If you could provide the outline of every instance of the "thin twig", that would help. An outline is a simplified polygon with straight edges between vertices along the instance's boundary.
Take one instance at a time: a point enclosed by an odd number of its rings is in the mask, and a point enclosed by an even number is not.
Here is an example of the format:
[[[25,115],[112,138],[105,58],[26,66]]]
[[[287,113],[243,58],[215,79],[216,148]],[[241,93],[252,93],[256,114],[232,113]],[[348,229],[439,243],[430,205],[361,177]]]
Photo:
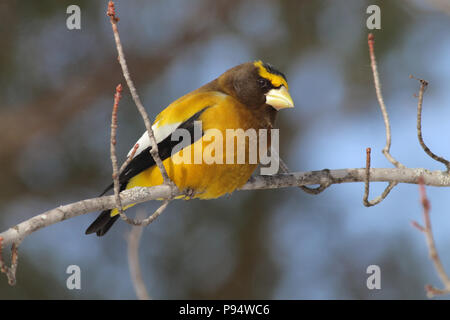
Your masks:
[[[398,161],[390,154],[391,140],[391,133],[390,122],[385,103],[382,94],[380,81],[378,72],[376,59],[374,49],[374,35],[369,32],[368,39],[368,44],[372,70],[377,98],[382,114],[385,126],[386,144],[382,151],[385,157],[397,168],[405,168],[405,166]],[[376,205],[385,199],[390,192],[399,182],[391,181],[380,196],[370,201],[368,200],[370,175],[370,155],[371,149],[368,147],[366,155],[366,169],[365,188],[363,200],[363,204],[368,207]]]
[[[116,88],[116,93],[115,91],[111,123],[110,151],[111,160],[113,169],[112,177],[114,186],[114,195],[117,209],[122,220],[130,224],[134,225],[134,220],[126,216],[123,209],[120,197],[120,185],[119,178],[120,172],[118,168],[118,165],[115,146],[117,141],[116,137],[116,133],[118,125],[117,117],[117,113],[122,91],[122,86],[120,83]],[[136,149],[136,146],[133,148]]]
[[[421,124],[422,120],[422,116],[423,96],[425,91],[428,85],[428,82],[422,79],[418,79],[421,85],[420,88],[418,97],[417,116],[417,134],[419,142],[423,150],[433,159],[444,164],[447,168],[447,172],[450,173],[450,162],[442,157],[438,156],[431,151],[425,143],[422,136],[422,126]],[[416,79],[412,75],[410,77]]]
[[[374,50],[374,36],[371,32],[368,36],[368,43],[371,62],[371,66],[373,75],[375,88],[378,102],[382,113],[385,126],[386,138],[386,144],[382,151],[385,156],[395,167],[400,168],[406,167],[398,161],[390,154],[391,140],[391,133],[390,122],[385,103],[382,94],[381,87]]]
[[[309,194],[311,194],[315,195],[319,194],[329,187],[332,184],[328,182],[330,181],[323,183],[321,183],[318,187],[312,188],[314,187],[303,186],[299,186],[300,189]],[[322,171],[326,173],[329,173],[329,169],[323,169]]]
[[[18,265],[18,248],[20,241],[14,242],[13,243],[11,247],[11,265],[9,268],[3,260],[2,250],[3,248],[3,237],[0,237],[0,272],[5,274],[8,280],[8,284],[12,286],[16,285],[16,273]]]
[[[139,147],[139,143],[136,143],[127,159],[126,160],[122,165],[119,170],[119,176],[128,165],[134,157],[134,156],[136,152]]]
[[[140,241],[144,228],[141,226],[133,226],[130,231],[127,238],[128,248],[128,262],[130,270],[130,273],[137,298],[141,300],[149,300],[151,299],[149,295],[143,279],[139,261],[139,247]],[[136,218],[139,220],[145,218],[145,212],[141,210],[137,212]]]
[[[107,14],[109,16],[115,40],[118,53],[119,62],[121,66],[124,77],[131,93],[133,99],[145,123],[151,146],[150,153],[158,167],[163,178],[163,184],[171,186],[171,198],[174,197],[176,187],[169,177],[160,157],[157,144],[151,125],[149,117],[140,99],[129,72],[119,34],[117,24],[119,19],[116,15],[114,2],[109,0]],[[121,219],[132,225],[139,226],[145,226],[149,224],[159,216],[164,211],[168,204],[167,200],[157,209],[155,213],[148,218],[141,221],[129,218],[124,214],[119,194],[119,173],[126,167],[133,157],[139,145],[135,145],[131,155],[118,171],[117,166],[117,159],[115,153],[115,136],[117,125],[117,112],[118,100],[120,100],[120,94],[116,104],[116,98],[114,104],[111,131],[111,157],[113,165],[114,194]]]
[[[431,221],[430,216],[430,202],[427,197],[425,188],[424,183],[424,179],[421,175],[418,179],[420,198],[423,209],[423,215],[425,226],[422,226],[418,223],[414,221],[413,225],[425,234],[426,241],[430,257],[439,276],[444,286],[444,289],[438,289],[430,285],[425,286],[427,293],[428,297],[432,297],[436,295],[450,294],[450,279],[445,270],[439,257],[438,252],[436,248],[434,237],[432,231]]]
[[[373,206],[378,204],[387,197],[387,196],[390,192],[397,184],[397,182],[390,182],[381,195],[374,199],[369,201],[368,199],[369,193],[370,176],[371,154],[371,148],[367,148],[366,151],[366,160],[365,177],[364,184],[365,182],[365,187],[363,199],[363,204],[367,207]]]
[[[134,156],[135,153],[139,145],[137,143],[134,147],[130,155],[120,169],[118,169],[117,159],[115,146],[116,144],[116,131],[118,126],[117,113],[120,99],[121,98],[122,87],[120,83],[116,88],[116,92],[114,96],[114,100],[111,123],[111,136],[110,140],[111,152],[111,160],[113,168],[113,172],[112,176],[114,184],[114,195],[118,211],[121,219],[130,224],[136,226],[146,226],[152,222],[164,211],[168,204],[167,200],[157,209],[153,215],[146,219],[142,220],[129,218],[124,212],[121,201],[120,196],[120,182],[119,180],[120,172],[124,169]]]
[[[142,219],[138,225],[145,226],[149,225],[151,223],[158,218],[168,205],[170,201],[171,200],[165,200],[161,206],[151,215],[147,218],[143,220]]]
[[[166,170],[159,155],[157,143],[152,129],[150,120],[148,115],[140,99],[136,89],[130,75],[123,50],[118,30],[117,23],[119,19],[116,15],[113,1],[109,1],[108,5],[107,14],[110,18],[111,23],[114,36],[118,53],[118,57],[122,70],[125,79],[131,93],[133,99],[144,121],[146,127],[150,142],[152,148],[151,148],[150,152],[152,156],[162,175],[164,184],[174,184],[169,178]]]
[[[160,216],[164,210],[165,210],[172,199],[172,195],[173,193],[172,192],[170,197],[169,195],[169,199],[166,199],[154,213],[147,218],[141,220],[139,219],[133,219],[128,217],[124,214],[126,222],[134,226],[140,226],[144,227],[150,224]]]
[[[115,146],[116,144],[117,117],[117,113],[120,99],[121,99],[122,86],[120,83],[116,88],[116,93],[115,91],[111,123],[110,151],[111,160],[113,169],[112,175],[114,187],[114,193],[115,199],[120,216],[123,220],[128,222],[128,219],[124,213],[121,201],[119,194],[120,193],[119,172],[117,159]]]

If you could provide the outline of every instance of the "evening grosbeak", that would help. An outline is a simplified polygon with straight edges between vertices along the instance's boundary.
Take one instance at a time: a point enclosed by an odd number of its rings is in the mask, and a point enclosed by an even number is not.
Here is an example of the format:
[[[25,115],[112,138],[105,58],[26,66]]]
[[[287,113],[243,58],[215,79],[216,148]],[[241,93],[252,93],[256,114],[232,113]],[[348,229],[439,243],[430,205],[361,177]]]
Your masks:
[[[286,77],[272,66],[261,61],[243,63],[230,69],[214,80],[174,101],[157,116],[152,127],[158,147],[159,154],[170,178],[181,191],[190,190],[192,198],[211,199],[230,193],[244,185],[259,164],[246,161],[242,163],[197,163],[193,160],[189,163],[174,161],[174,156],[193,150],[192,159],[198,150],[202,151],[212,141],[203,134],[210,129],[219,130],[225,137],[227,129],[255,129],[272,129],[278,111],[285,108],[293,108],[293,101],[289,94]],[[163,184],[162,175],[150,153],[150,141],[146,131],[137,142],[138,146],[133,158],[119,176],[120,192],[137,186],[148,187]],[[119,216],[117,209],[103,211],[87,229],[85,234],[96,233],[99,237],[106,233]],[[197,140],[193,137],[184,148],[174,154],[173,150],[178,143],[173,137],[177,129],[182,128],[193,134],[195,121],[201,121],[203,132]],[[232,159],[236,157],[236,147],[223,153],[224,160],[227,152]],[[114,187],[112,183],[102,195]],[[247,145],[244,152],[248,153]],[[133,147],[128,156],[132,154]]]

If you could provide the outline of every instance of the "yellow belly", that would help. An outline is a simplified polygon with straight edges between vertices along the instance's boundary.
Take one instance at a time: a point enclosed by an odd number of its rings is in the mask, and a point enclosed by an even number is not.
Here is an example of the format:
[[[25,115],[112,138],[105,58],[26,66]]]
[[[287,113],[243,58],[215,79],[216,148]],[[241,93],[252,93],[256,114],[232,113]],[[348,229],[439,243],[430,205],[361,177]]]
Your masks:
[[[217,107],[206,110],[201,117],[203,128],[205,135],[194,143],[163,161],[164,166],[171,180],[176,184],[180,191],[193,190],[193,198],[204,199],[213,199],[232,192],[246,183],[257,166],[258,161],[249,161],[249,143],[247,139],[244,148],[245,162],[240,164],[237,160],[237,140],[233,148],[227,148],[226,129],[260,129],[247,108],[237,105],[229,105],[225,108]],[[157,166],[152,166],[129,180],[126,189],[137,187],[149,187],[163,184],[163,178]],[[208,133],[208,129],[215,129],[223,134],[222,152],[218,158],[222,158],[222,164],[216,163],[207,164],[204,160],[197,164],[195,159],[202,159],[205,154],[204,150],[216,140]],[[174,158],[190,159],[181,163]],[[113,217],[118,211],[114,209],[111,213]],[[226,164],[228,159],[233,159],[232,163]],[[209,153],[215,156],[217,151]],[[223,119],[220,122],[214,119]]]
[[[191,164],[181,163],[174,163],[171,158],[166,159],[163,163],[171,180],[176,184],[181,191],[192,189],[194,192],[193,198],[206,199],[210,199],[219,197],[227,193],[232,192],[246,183],[257,166],[257,164],[244,163],[245,164],[226,164],[225,151],[223,164],[208,164],[204,163],[198,164],[194,164],[194,152],[192,152]],[[162,176],[157,166],[153,166],[131,179],[127,185],[127,189],[139,186],[155,186],[163,183]],[[180,151],[181,154],[195,150],[195,144]],[[203,143],[200,139],[197,143]]]

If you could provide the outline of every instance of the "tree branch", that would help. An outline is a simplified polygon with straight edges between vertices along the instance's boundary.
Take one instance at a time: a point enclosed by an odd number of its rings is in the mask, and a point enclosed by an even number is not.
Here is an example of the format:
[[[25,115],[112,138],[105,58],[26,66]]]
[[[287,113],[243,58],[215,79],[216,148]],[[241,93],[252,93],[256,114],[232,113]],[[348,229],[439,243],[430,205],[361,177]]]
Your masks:
[[[150,300],[151,298],[149,295],[142,276],[139,259],[139,246],[141,237],[144,230],[143,226],[133,226],[129,232],[127,237],[128,253],[128,262],[131,276],[134,288],[136,295],[139,300]],[[136,219],[141,221],[145,216],[145,212],[141,210],[137,212]]]
[[[13,286],[16,282],[16,274],[18,263],[18,247],[21,241],[21,240],[14,241],[11,247],[11,265],[9,268],[3,260],[2,250],[3,248],[3,239],[4,238],[0,237],[0,272],[5,274],[8,280],[9,285]]]
[[[120,83],[116,88],[116,92],[114,96],[114,101],[112,115],[111,125],[110,148],[110,153],[113,171],[112,176],[114,187],[114,193],[116,205],[122,220],[129,222],[129,220],[124,213],[119,194],[120,187],[119,180],[119,172],[118,163],[117,159],[115,146],[117,141],[116,142],[117,119],[117,113],[120,99],[121,99],[122,86]],[[135,150],[135,147],[132,149]]]
[[[163,177],[164,184],[170,184],[172,183],[168,176],[167,172],[161,160],[159,155],[157,143],[152,129],[150,120],[148,115],[140,99],[136,89],[130,75],[123,50],[118,30],[117,23],[119,19],[116,15],[113,1],[109,1],[108,6],[107,14],[110,18],[111,25],[112,27],[118,53],[119,62],[121,66],[123,74],[132,96],[133,100],[139,111],[144,121],[146,127],[150,142],[151,146],[150,152]]]
[[[381,110],[385,126],[386,144],[382,151],[385,157],[397,168],[405,168],[405,166],[394,158],[390,153],[391,141],[391,132],[389,116],[386,107],[382,94],[376,59],[374,49],[374,35],[369,32],[368,39],[368,45],[372,71],[374,80],[374,84],[378,102]],[[363,200],[363,204],[367,207],[373,206],[378,204],[385,199],[390,192],[398,183],[397,181],[391,181],[380,196],[370,201],[368,200],[370,179],[370,155],[371,149],[367,147],[366,164],[366,171],[365,188]]]
[[[423,209],[423,215],[425,226],[422,226],[414,220],[412,225],[425,234],[426,241],[430,257],[439,276],[444,286],[444,289],[439,289],[434,287],[430,285],[426,285],[425,288],[427,292],[428,297],[432,297],[438,295],[450,294],[450,279],[445,270],[439,256],[435,243],[434,237],[432,231],[431,221],[430,214],[430,202],[426,194],[426,192],[422,177],[419,177],[419,186],[420,198]]]
[[[27,236],[40,229],[70,218],[91,212],[100,211],[115,208],[116,204],[114,196],[106,196],[79,201],[58,207],[33,217],[16,225],[1,233],[0,236],[3,240],[3,245],[7,245],[21,240]],[[253,177],[239,190],[279,189],[278,188],[296,187],[304,185],[349,183],[356,182],[364,182],[366,178],[366,171],[364,167],[357,169],[346,169],[299,172],[269,176],[259,176]],[[422,168],[371,168],[370,173],[370,182],[389,182],[396,181],[400,183],[417,184],[419,177],[423,176],[425,185],[445,187],[450,187],[450,176],[443,171],[429,171]],[[120,192],[122,205],[126,205],[160,199],[167,200],[182,193],[175,187],[166,185],[151,187],[138,187]]]
[[[319,194],[329,187],[330,185],[331,184],[323,183],[325,184],[320,184],[319,186],[314,188],[303,185],[299,186],[300,189],[309,194],[315,195]],[[290,172],[289,168],[276,151],[276,150],[272,148],[271,151],[272,152],[276,154],[274,156],[278,159],[281,173],[289,174]],[[325,169],[321,171],[325,171],[329,169]]]
[[[371,148],[367,148],[366,151],[366,162],[364,188],[363,204],[367,207],[375,206],[385,199],[390,192],[398,183],[397,181],[391,181],[385,189],[381,195],[372,200],[368,200],[369,193],[370,177],[371,152]]]
[[[110,149],[113,172],[112,176],[114,184],[114,194],[117,208],[121,219],[130,224],[137,226],[146,226],[155,220],[163,212],[174,195],[176,186],[169,177],[161,159],[159,154],[158,147],[151,124],[149,117],[139,97],[131,77],[126,61],[119,35],[117,24],[119,19],[116,15],[114,1],[108,1],[107,15],[110,19],[118,54],[118,59],[122,69],[123,74],[132,96],[134,102],[140,113],[145,125],[151,146],[150,153],[156,164],[163,178],[163,184],[171,186],[172,195],[150,216],[144,220],[137,220],[128,218],[124,212],[119,194],[119,177],[120,173],[118,167],[115,146],[116,142],[117,114],[118,105],[121,97],[122,87],[120,84],[117,86],[114,101],[111,125],[111,147]],[[126,161],[131,161],[137,149],[137,143],[133,149],[131,154]],[[123,164],[120,170],[121,172],[127,165]]]
[[[369,52],[371,62],[371,66],[373,75],[375,88],[378,102],[382,113],[385,126],[386,138],[386,144],[382,151],[385,156],[395,167],[400,168],[404,168],[405,166],[394,158],[390,153],[391,141],[391,133],[390,122],[385,103],[382,94],[380,81],[378,71],[374,49],[374,36],[371,32],[368,36],[368,40]]]
[[[449,174],[450,172],[450,162],[442,157],[438,156],[430,150],[428,146],[424,142],[422,134],[422,116],[423,96],[425,91],[428,85],[428,82],[422,79],[418,79],[421,85],[420,88],[418,97],[417,116],[417,134],[419,143],[426,154],[436,161],[443,163],[446,167]],[[413,75],[409,77],[414,78]]]

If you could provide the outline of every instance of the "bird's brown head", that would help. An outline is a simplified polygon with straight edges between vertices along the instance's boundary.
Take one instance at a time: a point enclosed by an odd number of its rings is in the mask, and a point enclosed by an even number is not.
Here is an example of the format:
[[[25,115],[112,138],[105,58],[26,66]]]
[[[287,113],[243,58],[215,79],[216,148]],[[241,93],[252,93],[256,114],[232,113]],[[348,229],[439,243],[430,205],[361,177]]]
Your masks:
[[[277,110],[294,107],[292,99],[288,91],[288,86],[285,75],[277,70],[272,66],[261,61],[250,62],[239,65],[229,70],[219,77],[219,84],[225,92],[234,97],[248,107],[259,107],[266,104]]]

